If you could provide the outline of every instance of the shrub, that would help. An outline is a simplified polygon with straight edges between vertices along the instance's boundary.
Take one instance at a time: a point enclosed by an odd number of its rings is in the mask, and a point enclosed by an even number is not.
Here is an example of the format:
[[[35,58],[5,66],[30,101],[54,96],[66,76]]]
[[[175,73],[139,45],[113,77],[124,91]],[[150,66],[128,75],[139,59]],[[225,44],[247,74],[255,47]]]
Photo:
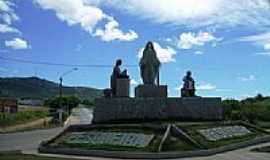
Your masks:
[[[262,98],[263,97],[259,95],[255,97],[257,98],[250,98],[240,102],[235,100],[227,100],[223,101],[223,105],[225,114],[225,118],[228,120],[242,120],[247,121],[251,123],[256,123],[257,120],[262,121],[270,121],[270,100],[268,99],[263,100]]]

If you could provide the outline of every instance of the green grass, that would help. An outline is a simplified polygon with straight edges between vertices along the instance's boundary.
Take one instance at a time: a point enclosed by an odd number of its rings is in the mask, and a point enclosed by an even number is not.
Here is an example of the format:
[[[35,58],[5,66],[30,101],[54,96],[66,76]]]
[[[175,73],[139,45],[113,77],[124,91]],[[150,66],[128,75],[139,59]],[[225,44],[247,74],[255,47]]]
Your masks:
[[[194,146],[195,145],[190,144],[187,142],[183,140],[176,137],[171,136],[167,141],[165,141],[164,145],[163,143],[162,151],[189,151],[196,150],[199,149]]]
[[[7,152],[0,152],[0,160],[68,160],[65,158],[60,158],[48,157],[44,157],[32,155],[25,155],[23,154],[19,151],[11,151]],[[75,160],[75,159],[68,159],[71,160]],[[79,160],[77,158],[76,160]]]
[[[177,126],[187,133],[191,137],[198,143],[200,147],[193,144],[180,136],[179,138],[174,135],[170,135],[163,145],[162,150],[163,152],[170,151],[190,151],[202,149],[210,149],[228,145],[236,143],[244,142],[267,134],[260,130],[252,127],[246,126],[253,133],[243,136],[225,139],[213,142],[214,141],[209,141],[204,137],[196,130],[201,129],[205,129],[224,126],[241,125],[245,126],[245,125],[240,122],[226,122],[228,123],[222,122],[193,122],[185,123],[177,123]],[[96,128],[89,129],[83,128],[76,130],[78,132],[92,131],[111,132],[139,133],[150,134],[154,134],[155,136],[154,138],[148,146],[144,148],[129,147],[108,145],[103,145],[81,144],[72,144],[65,142],[66,137],[68,132],[61,136],[57,139],[47,145],[51,147],[76,148],[80,148],[88,150],[98,150],[121,151],[134,151],[153,152],[157,152],[160,143],[163,135],[165,131],[164,127],[157,129],[147,127],[142,124],[139,125],[129,126],[100,126]],[[165,125],[161,124],[160,127]]]
[[[22,124],[26,122],[28,122],[42,118],[44,118],[48,116],[49,115],[48,111],[33,111],[29,110],[29,111],[18,112],[13,114],[1,113],[0,114],[0,127],[5,127],[14,125],[18,124]]]

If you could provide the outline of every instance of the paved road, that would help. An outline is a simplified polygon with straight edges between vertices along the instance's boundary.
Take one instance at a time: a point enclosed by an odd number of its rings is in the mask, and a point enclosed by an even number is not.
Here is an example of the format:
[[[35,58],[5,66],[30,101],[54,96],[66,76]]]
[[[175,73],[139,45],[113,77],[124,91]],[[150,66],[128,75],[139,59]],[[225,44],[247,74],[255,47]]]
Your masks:
[[[63,126],[63,128],[59,128],[39,130],[23,132],[4,134],[0,134],[0,151],[19,150],[33,150],[37,149],[38,146],[41,141],[49,139],[55,136],[61,132],[64,128]],[[90,110],[82,106],[80,106],[74,110],[69,120],[69,121],[65,127],[72,124],[90,124],[92,120],[92,110]]]
[[[83,124],[91,124],[93,117],[93,110],[88,108],[84,107],[82,105],[78,107],[73,109],[71,116],[70,116],[65,125]]]
[[[258,147],[266,146],[270,146],[270,142],[267,143],[261,144],[254,146],[249,147],[241,149],[228,152],[211,156],[207,157],[188,158],[181,159],[184,160],[270,160],[270,153],[263,153],[255,152],[251,152],[250,149]]]
[[[56,135],[62,131],[62,128],[55,128],[53,129],[43,130],[39,130],[23,132],[7,134],[0,134],[0,151],[23,150],[32,150],[36,149],[41,141],[48,139]]]

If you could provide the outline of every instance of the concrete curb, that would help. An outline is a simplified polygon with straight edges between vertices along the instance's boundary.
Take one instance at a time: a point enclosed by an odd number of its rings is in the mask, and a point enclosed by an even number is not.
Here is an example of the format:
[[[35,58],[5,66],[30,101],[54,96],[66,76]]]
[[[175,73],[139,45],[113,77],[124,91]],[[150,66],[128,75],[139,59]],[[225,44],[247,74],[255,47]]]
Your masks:
[[[178,152],[168,152],[154,153],[138,152],[118,151],[114,151],[92,150],[75,149],[67,148],[63,148],[45,147],[43,146],[39,147],[39,152],[43,153],[58,154],[72,155],[89,156],[95,157],[114,158],[135,159],[167,159],[176,158],[193,157],[206,156],[210,156],[216,154],[234,150],[241,148],[242,148],[270,141],[270,136],[265,136],[260,138],[254,139],[249,141],[231,145],[226,146],[213,149],[205,150],[192,151]]]

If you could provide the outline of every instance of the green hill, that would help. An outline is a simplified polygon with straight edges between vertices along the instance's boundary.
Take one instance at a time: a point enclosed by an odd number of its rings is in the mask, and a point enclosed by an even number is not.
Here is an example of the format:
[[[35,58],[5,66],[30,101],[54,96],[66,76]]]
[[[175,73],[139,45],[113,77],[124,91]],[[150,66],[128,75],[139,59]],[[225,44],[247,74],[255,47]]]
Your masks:
[[[59,92],[58,84],[54,82],[46,80],[47,79],[41,79],[37,77],[33,77],[19,78],[15,77],[17,78],[0,78],[0,97],[17,98],[25,98],[42,99],[44,100],[51,97],[57,96]],[[84,87],[70,87],[64,86],[63,89],[63,95],[73,95],[77,96],[82,100],[86,99],[91,100],[102,95],[102,90],[92,88]]]

